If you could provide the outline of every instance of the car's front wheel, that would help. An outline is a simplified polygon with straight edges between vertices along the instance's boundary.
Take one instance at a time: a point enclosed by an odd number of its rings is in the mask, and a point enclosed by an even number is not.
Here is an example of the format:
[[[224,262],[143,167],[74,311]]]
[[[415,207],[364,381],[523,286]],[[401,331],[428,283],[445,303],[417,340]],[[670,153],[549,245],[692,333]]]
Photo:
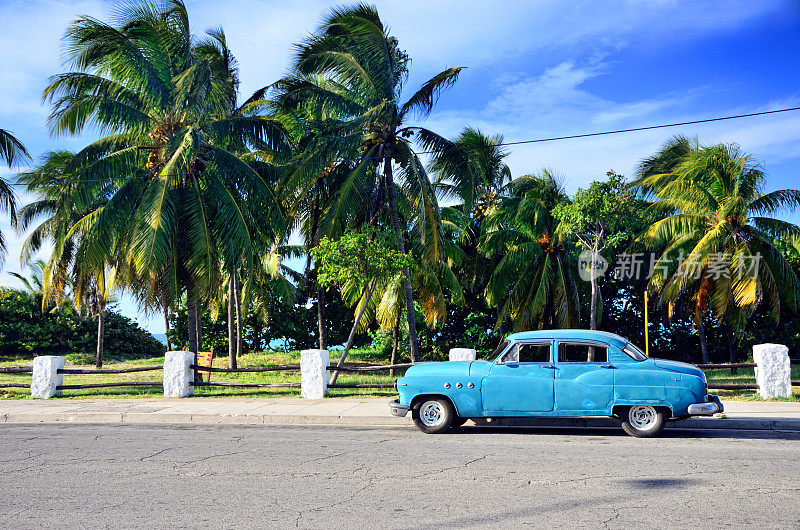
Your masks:
[[[423,432],[430,434],[434,434],[443,432],[450,428],[457,416],[452,404],[445,398],[431,398],[423,399],[416,403],[412,410],[412,415],[415,425]]]
[[[636,437],[650,437],[658,435],[662,430],[667,420],[667,415],[663,409],[657,407],[640,405],[629,407],[620,414],[622,428],[630,435]]]

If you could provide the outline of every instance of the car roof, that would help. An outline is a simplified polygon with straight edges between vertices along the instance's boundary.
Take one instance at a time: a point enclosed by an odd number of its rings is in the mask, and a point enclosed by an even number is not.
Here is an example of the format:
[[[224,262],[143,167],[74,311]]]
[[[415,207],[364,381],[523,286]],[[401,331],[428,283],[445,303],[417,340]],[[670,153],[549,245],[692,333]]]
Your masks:
[[[519,332],[509,335],[505,340],[523,340],[546,339],[568,339],[597,340],[610,343],[620,348],[624,347],[629,341],[625,338],[612,333],[601,331],[581,329],[554,329],[552,330],[543,330]]]

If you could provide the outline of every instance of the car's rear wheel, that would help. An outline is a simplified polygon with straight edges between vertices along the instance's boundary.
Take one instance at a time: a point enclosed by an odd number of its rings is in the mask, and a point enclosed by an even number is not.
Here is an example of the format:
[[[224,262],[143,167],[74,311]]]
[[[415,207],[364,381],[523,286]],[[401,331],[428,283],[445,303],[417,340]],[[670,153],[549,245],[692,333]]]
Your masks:
[[[434,434],[443,432],[450,428],[457,417],[455,410],[449,400],[442,398],[434,398],[432,397],[419,400],[412,409],[412,415],[415,425],[423,432],[430,434]]]
[[[664,409],[658,407],[638,405],[629,407],[620,414],[622,428],[630,435],[636,437],[652,437],[658,435],[662,430],[667,420],[667,415]]]

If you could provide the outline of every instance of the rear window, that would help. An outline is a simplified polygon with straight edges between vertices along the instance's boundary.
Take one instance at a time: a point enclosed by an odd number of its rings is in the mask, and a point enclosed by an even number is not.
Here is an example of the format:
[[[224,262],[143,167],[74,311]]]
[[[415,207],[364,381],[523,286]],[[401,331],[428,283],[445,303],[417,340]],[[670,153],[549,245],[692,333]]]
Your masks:
[[[629,343],[623,348],[623,352],[635,360],[639,361],[643,361],[647,358],[646,354],[633,344]]]

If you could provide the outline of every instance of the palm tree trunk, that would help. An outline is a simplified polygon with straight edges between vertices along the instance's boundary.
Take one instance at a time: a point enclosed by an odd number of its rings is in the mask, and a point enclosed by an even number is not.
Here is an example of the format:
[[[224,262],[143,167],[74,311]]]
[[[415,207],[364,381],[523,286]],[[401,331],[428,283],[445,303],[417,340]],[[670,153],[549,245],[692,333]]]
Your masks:
[[[597,310],[598,288],[596,275],[597,257],[597,250],[593,248],[592,253],[590,277],[591,289],[590,312],[590,330],[596,330],[597,326]],[[595,354],[595,348],[590,346],[588,349],[587,362],[594,362]]]
[[[197,347],[198,351],[202,351],[202,319],[199,312],[197,305],[195,303],[195,315],[196,333]]]
[[[197,353],[198,349],[197,317],[196,305],[192,293],[187,293],[187,316],[188,338],[188,347],[191,352]]]
[[[328,338],[327,335],[325,309],[326,311],[325,288],[321,286],[318,286],[317,291],[317,310],[319,341],[319,349],[327,350],[327,342]]]
[[[590,316],[590,330],[596,330],[597,310],[597,306],[598,288],[596,275],[597,257],[597,253],[595,249],[592,249],[591,269],[590,273],[591,287]]]
[[[700,315],[698,313],[696,321],[699,336],[699,340],[701,351],[702,363],[706,364],[710,362],[710,359],[707,344],[705,331],[701,313]]]
[[[358,325],[369,303],[377,285],[377,280],[372,282],[365,287],[364,294],[365,299],[356,317],[352,327],[346,344],[338,362],[337,366],[342,366],[351,348],[357,331]],[[338,377],[339,373],[338,371],[334,371],[328,384],[334,384]]]
[[[738,353],[734,337],[734,331],[728,326],[723,326],[723,333],[725,334],[727,346],[729,351],[729,363],[738,363]],[[737,375],[738,369],[736,368],[731,368],[731,375]]]
[[[242,355],[243,351],[242,324],[241,298],[240,285],[239,286],[238,272],[234,271],[233,275],[235,295],[234,301],[235,305],[235,331],[236,353],[237,358]]]
[[[234,304],[233,300],[235,295],[234,290],[234,276],[231,274],[229,278],[228,299],[228,367],[231,368],[237,368],[237,362],[235,342],[234,321]]]
[[[104,337],[104,307],[99,311],[98,316],[97,341],[96,356],[96,368],[101,368],[103,363]]]
[[[390,364],[393,365],[397,364],[397,360],[399,341],[399,334],[400,316],[399,313],[393,324],[392,331],[392,348]],[[395,376],[395,370],[393,367],[390,371],[390,375],[391,377]]]
[[[404,237],[399,221],[393,176],[391,158],[385,156],[384,161],[384,172],[388,194],[391,221],[397,236],[397,241],[398,251],[405,254]],[[405,280],[404,288],[406,304],[409,333],[409,337],[412,362],[418,362],[419,358],[419,348],[415,322],[415,314],[411,281],[411,276],[406,266],[402,270]]]
[[[166,345],[167,351],[171,351],[172,347],[171,346],[171,342],[169,336],[170,329],[169,316],[169,309],[165,306],[164,313],[165,329]]]

